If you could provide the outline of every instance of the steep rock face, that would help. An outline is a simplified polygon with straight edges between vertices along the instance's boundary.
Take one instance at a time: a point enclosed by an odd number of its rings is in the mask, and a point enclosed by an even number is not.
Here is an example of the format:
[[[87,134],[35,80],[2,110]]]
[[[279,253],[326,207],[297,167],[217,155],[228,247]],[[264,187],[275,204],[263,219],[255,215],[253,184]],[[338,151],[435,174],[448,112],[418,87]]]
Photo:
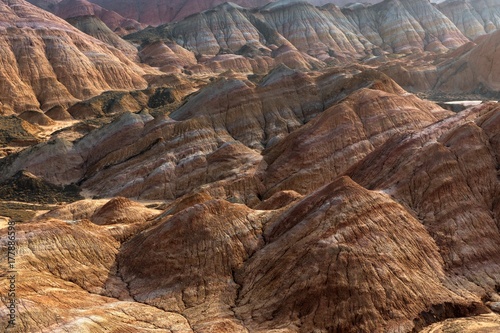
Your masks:
[[[267,190],[265,197],[269,196],[280,190],[292,190],[305,194],[333,180],[389,139],[395,135],[427,126],[449,114],[433,103],[420,100],[416,96],[405,94],[403,90],[386,77],[362,73],[356,79],[362,82],[371,82],[371,86],[359,90],[351,94],[340,103],[333,106],[307,124],[291,134],[284,140],[266,152],[265,158],[268,167],[262,177]],[[315,158],[303,159],[305,152]],[[306,183],[303,179],[310,179]]]
[[[236,275],[238,283],[242,285],[236,312],[252,331],[262,332],[287,326],[286,332],[311,332],[315,331],[354,332],[412,331],[414,323],[409,318],[416,318],[421,311],[446,300],[459,303],[464,301],[444,287],[442,263],[437,247],[418,220],[384,194],[367,191],[345,176],[313,193],[284,213],[272,223],[266,225],[264,236],[268,244],[254,255]],[[398,237],[393,238],[387,230],[399,229]],[[391,293],[397,289],[402,293]]]
[[[218,200],[192,206],[163,221],[156,227],[133,238],[124,245],[119,259],[119,263],[124,280],[129,283],[131,294],[135,299],[168,311],[179,312],[186,316],[195,331],[220,331],[245,332],[246,330],[240,321],[235,318],[231,309],[235,304],[238,286],[233,279],[233,271],[241,266],[263,243],[261,235],[262,224],[266,221],[268,213],[253,211],[243,205],[230,204],[226,201]],[[169,272],[168,277],[163,274],[165,270]],[[147,264],[143,263],[144,258],[148,258]],[[162,292],[150,293],[154,289]],[[187,273],[191,278],[185,279]]]
[[[462,288],[471,288],[471,282],[478,288],[477,293],[487,298],[495,293],[500,277],[498,270],[500,263],[498,221],[496,217],[499,188],[497,176],[498,164],[498,105],[492,103],[469,109],[416,133],[393,139],[351,171],[351,175],[367,188],[384,191],[414,210],[439,247],[448,274],[455,277],[456,283]]]
[[[464,35],[473,40],[479,36],[485,34],[492,32],[500,27],[500,2],[496,0],[480,0],[476,1],[464,0],[448,0],[437,5],[437,8],[444,14],[464,33]]]
[[[0,78],[2,113],[21,112],[30,109],[38,109],[47,110],[56,105],[65,105],[109,89],[127,89],[143,87],[147,84],[141,77],[142,70],[134,64],[118,50],[109,48],[101,42],[82,33],[57,17],[20,0],[0,3],[0,7],[2,12],[0,38],[1,47],[0,60],[2,64],[2,74]]]
[[[426,50],[439,52],[455,48],[467,42],[467,38],[459,30],[447,17],[436,9],[429,1],[423,0],[414,1],[406,0],[389,0],[372,6],[355,5],[349,6],[343,10],[344,14],[359,28],[361,32],[369,41],[387,51],[397,53],[409,53]]]

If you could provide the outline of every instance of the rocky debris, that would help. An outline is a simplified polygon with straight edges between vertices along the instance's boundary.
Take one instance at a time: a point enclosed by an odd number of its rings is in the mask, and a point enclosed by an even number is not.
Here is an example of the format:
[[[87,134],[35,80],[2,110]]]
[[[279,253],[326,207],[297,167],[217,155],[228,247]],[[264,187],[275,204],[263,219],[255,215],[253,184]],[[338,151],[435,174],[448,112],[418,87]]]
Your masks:
[[[0,119],[0,143],[2,147],[11,146],[28,146],[41,142],[37,135],[41,130],[38,126],[31,124],[24,120],[18,117],[14,116],[7,116],[9,117],[2,116]]]
[[[6,201],[12,201],[31,202],[52,204],[62,202],[70,202],[78,200],[83,198],[79,194],[80,191],[78,187],[74,185],[60,186],[53,184],[41,179],[26,171],[21,171],[10,178],[0,182],[0,199]]]

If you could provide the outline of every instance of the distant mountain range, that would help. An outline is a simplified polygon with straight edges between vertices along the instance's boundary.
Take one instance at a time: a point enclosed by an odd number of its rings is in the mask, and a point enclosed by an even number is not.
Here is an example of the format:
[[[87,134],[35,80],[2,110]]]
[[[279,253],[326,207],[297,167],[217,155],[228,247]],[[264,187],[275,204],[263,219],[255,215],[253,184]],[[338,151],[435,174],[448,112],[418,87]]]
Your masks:
[[[192,14],[196,13],[209,9],[226,2],[226,0],[122,0],[92,0],[90,6],[87,3],[86,8],[92,6],[98,12],[105,11],[107,16],[119,16],[145,24],[156,25],[173,21],[178,21]],[[61,11],[59,4],[63,3],[63,7],[73,8],[73,15],[75,10],[82,9],[81,3],[87,0],[27,0],[31,3],[62,16],[67,19],[68,12]],[[330,3],[341,6],[357,2],[373,4],[381,2],[381,0],[366,0],[362,1],[342,0],[307,0],[312,4],[320,6]],[[235,0],[231,2],[247,8],[258,7],[274,1],[264,0]],[[438,3],[443,1],[430,1]],[[290,3],[295,0],[289,0]]]

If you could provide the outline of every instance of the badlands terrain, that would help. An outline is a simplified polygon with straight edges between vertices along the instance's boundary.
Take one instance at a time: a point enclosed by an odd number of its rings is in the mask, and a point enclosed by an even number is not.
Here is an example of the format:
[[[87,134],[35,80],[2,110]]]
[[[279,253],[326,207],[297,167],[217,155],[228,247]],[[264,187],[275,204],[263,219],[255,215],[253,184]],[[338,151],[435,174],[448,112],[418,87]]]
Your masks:
[[[366,3],[245,0],[233,1],[0,0],[0,278],[0,332],[316,333],[323,332],[500,332],[500,73],[500,0],[447,0],[438,4],[423,0],[388,0]]]

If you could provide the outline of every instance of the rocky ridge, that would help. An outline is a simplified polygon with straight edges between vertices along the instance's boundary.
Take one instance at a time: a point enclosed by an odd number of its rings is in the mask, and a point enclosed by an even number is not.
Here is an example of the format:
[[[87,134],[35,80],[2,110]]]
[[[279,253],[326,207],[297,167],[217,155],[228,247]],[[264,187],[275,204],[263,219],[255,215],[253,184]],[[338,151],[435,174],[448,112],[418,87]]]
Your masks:
[[[124,35],[141,30],[148,25],[141,23],[129,18],[126,18],[115,12],[105,9],[94,3],[84,0],[66,0],[60,1],[30,0],[29,2],[41,8],[51,12],[64,19],[67,19],[84,16],[96,16],[101,20],[114,32],[120,35]]]
[[[485,104],[454,114],[408,93],[383,73],[357,66],[307,73],[280,66],[258,81],[223,76],[189,97],[173,113],[121,113],[116,120],[74,141],[59,137],[0,160],[4,180],[26,169],[32,178],[60,186],[72,184],[88,193],[115,199],[79,201],[59,207],[19,225],[19,288],[21,331],[35,331],[40,328],[94,330],[99,325],[115,329],[192,332],[255,331],[310,332],[318,329],[342,332],[415,331],[445,319],[490,313],[488,306],[498,301],[499,270],[498,193],[498,103]],[[41,310],[47,300],[28,287],[34,283],[51,298],[51,312]],[[150,208],[122,197],[162,201]],[[97,107],[107,105],[105,94],[91,104]],[[82,295],[71,303],[61,292]],[[114,310],[119,307],[126,313],[118,316]],[[134,99],[137,103],[143,99],[138,92]]]
[[[39,110],[46,111],[57,105],[67,106],[77,101],[110,89],[131,89],[145,87],[146,83],[142,76],[144,71],[119,51],[79,31],[61,19],[26,2],[20,1],[0,1],[2,14],[0,25],[2,30],[0,34],[2,70],[0,81],[2,114],[20,113],[27,110]]]
[[[140,69],[147,84],[102,92],[97,89],[67,109],[59,104],[46,111],[27,109],[17,117],[5,117],[0,134],[4,143],[23,146],[37,143],[45,126],[54,118],[82,120],[50,135],[50,139],[0,159],[0,215],[5,207],[29,208],[29,213],[0,216],[0,232],[5,235],[15,219],[18,327],[0,326],[6,332],[100,332],[253,332],[296,333],[325,332],[440,332],[494,330],[499,326],[500,292],[500,209],[499,198],[500,104],[489,101],[455,114],[408,92],[388,76],[366,64],[315,70],[333,61],[346,61],[351,48],[367,59],[382,58],[385,51],[413,52],[379,68],[416,86],[465,92],[475,84],[489,93],[498,90],[495,73],[491,68],[500,36],[497,32],[462,45],[449,54],[434,55],[453,47],[456,32],[442,16],[435,22],[425,20],[404,38],[387,39],[389,43],[376,44],[385,22],[370,21],[375,9],[391,4],[406,24],[416,12],[434,13],[425,3],[391,0],[373,7],[355,6],[348,8],[371,24],[372,36],[363,38],[347,33],[359,23],[335,5],[318,9],[301,2],[279,2],[251,11],[229,3],[198,15],[198,34],[183,34],[191,18],[176,24],[147,30],[139,55],[171,75]],[[9,290],[8,261],[0,261],[0,291]],[[117,49],[86,37],[124,62],[130,61]],[[301,18],[312,36],[308,40],[296,22],[281,18]],[[434,32],[436,22],[445,27],[431,39],[421,34],[424,28]],[[95,17],[88,16],[89,33],[97,26],[111,36]],[[0,318],[8,317],[8,298],[0,299]],[[83,38],[81,32],[57,20],[72,37]],[[7,257],[7,237],[0,237],[2,257]],[[192,52],[180,46],[182,37],[191,41]],[[254,33],[239,34],[239,21]],[[213,53],[205,57],[196,51],[198,47]],[[220,21],[228,26],[228,31],[218,28]],[[30,6],[14,1],[14,8]],[[330,17],[335,17],[335,27],[328,24]]]
[[[461,0],[450,0],[440,3],[437,7],[440,11],[452,20],[455,24],[469,39],[473,40],[482,35],[490,33],[496,30],[500,27],[500,2],[493,0],[481,0],[477,1]]]
[[[387,53],[411,53],[428,51],[442,53],[465,44],[469,41],[450,20],[427,1],[390,0],[375,5],[349,6],[342,9],[332,4],[318,8],[304,1],[291,1],[283,0],[250,10],[232,3],[226,3],[186,18],[178,22],[144,30],[126,37],[137,44],[141,44],[140,50],[144,50],[143,61],[164,70],[173,70],[176,66],[179,71],[186,69],[195,74],[211,72],[221,73],[228,69],[244,73],[265,73],[277,64],[283,63],[292,68],[311,70],[333,65],[382,56]]]

